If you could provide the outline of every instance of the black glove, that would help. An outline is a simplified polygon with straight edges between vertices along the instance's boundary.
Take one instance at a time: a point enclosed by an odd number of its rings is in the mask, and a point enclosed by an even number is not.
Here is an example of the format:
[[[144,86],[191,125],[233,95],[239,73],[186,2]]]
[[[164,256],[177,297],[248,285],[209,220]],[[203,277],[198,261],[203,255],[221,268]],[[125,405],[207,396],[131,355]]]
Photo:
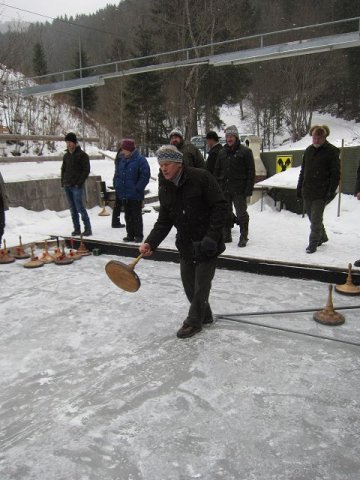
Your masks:
[[[205,236],[201,242],[201,251],[204,255],[208,257],[212,257],[216,255],[217,253],[218,247],[217,242],[210,237],[206,236]]]

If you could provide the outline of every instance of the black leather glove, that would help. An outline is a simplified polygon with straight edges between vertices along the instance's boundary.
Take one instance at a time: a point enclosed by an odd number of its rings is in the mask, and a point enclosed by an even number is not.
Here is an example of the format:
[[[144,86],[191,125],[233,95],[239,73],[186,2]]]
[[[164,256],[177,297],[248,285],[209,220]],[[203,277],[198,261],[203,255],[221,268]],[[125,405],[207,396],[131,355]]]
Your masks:
[[[211,238],[207,236],[205,236],[201,242],[201,251],[204,255],[208,257],[212,257],[216,255],[218,246],[216,241]]]

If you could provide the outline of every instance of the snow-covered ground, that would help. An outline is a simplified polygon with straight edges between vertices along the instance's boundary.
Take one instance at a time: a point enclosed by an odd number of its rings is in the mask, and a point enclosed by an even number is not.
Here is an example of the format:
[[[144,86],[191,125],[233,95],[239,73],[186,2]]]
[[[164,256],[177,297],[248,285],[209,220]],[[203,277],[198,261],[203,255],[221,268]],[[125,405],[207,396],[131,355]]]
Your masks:
[[[135,266],[142,285],[136,293],[126,293],[110,282],[104,271],[105,263],[114,258],[129,264],[129,258],[90,255],[64,267],[52,264],[35,269],[23,269],[24,259],[0,267],[0,480],[9,480],[356,480],[360,479],[359,350],[360,341],[359,308],[341,310],[341,307],[360,307],[358,298],[333,294],[335,308],[345,316],[345,323],[337,327],[328,327],[314,322],[311,312],[274,315],[265,312],[301,309],[320,310],[326,305],[328,286],[320,282],[255,275],[236,271],[217,270],[210,298],[213,312],[220,317],[215,324],[188,340],[177,340],[175,333],[186,316],[188,304],[181,286],[178,265],[143,259]],[[337,216],[337,198],[328,206],[325,213],[325,222],[330,240],[313,255],[305,254],[309,229],[308,219],[275,207],[272,200],[266,196],[262,212],[260,201],[250,206],[250,242],[246,248],[237,248],[238,232],[233,230],[234,242],[227,245],[226,254],[343,267],[360,257],[359,202],[354,196],[341,196],[341,216]],[[6,212],[5,238],[9,246],[18,245],[20,234],[24,243],[47,239],[49,234],[68,235],[72,228],[69,212],[31,212],[19,207]],[[59,161],[39,164],[0,165],[5,181],[59,176]],[[99,216],[100,207],[89,211],[95,239],[118,241],[125,235],[124,229],[111,229],[109,217]],[[111,186],[114,168],[113,160],[91,161],[92,173],[101,176]],[[158,216],[152,206],[146,205],[143,216],[146,235]],[[153,178],[149,185],[150,193],[157,193],[157,167],[156,159],[149,159]],[[296,168],[271,179],[283,183],[294,182]],[[175,248],[173,230],[161,246]],[[252,323],[239,323],[220,316],[238,312],[238,320]],[[259,318],[243,314],[255,311],[263,314]]]
[[[24,260],[0,266],[0,480],[251,480],[307,480],[311,478],[325,480],[358,480],[360,475],[359,346],[335,340],[360,344],[359,310],[344,310],[346,322],[338,327],[327,327],[314,322],[311,313],[239,317],[244,320],[270,326],[274,329],[220,319],[212,326],[189,340],[178,340],[175,334],[186,315],[188,304],[180,284],[178,265],[144,259],[135,267],[142,284],[137,293],[125,293],[110,282],[103,269],[112,256],[87,256],[65,267],[52,264],[36,269],[23,269]],[[311,308],[320,311],[326,304],[328,285],[312,281],[293,280],[217,270],[210,299],[214,314],[223,314]],[[344,297],[334,294],[334,309],[359,305],[358,297]],[[48,228],[54,228],[50,215],[32,213],[27,222],[49,223]],[[277,328],[296,330],[305,334],[280,332]],[[17,208],[9,216],[25,218]],[[119,258],[128,264],[129,258]]]

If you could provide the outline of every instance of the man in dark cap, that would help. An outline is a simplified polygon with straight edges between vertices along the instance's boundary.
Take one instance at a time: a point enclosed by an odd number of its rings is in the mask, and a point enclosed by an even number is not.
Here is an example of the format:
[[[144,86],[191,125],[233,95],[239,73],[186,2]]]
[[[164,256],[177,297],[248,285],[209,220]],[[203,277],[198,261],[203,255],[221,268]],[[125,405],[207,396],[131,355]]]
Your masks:
[[[328,241],[328,238],[323,223],[323,213],[326,205],[335,197],[335,193],[339,183],[340,175],[340,165],[339,152],[338,148],[331,144],[326,140],[330,132],[328,126],[324,125],[316,125],[311,127],[309,133],[312,137],[312,144],[304,151],[297,187],[297,197],[303,199],[305,210],[310,221],[310,230],[309,243],[306,252],[310,254],[316,252],[317,247]]]
[[[214,174],[215,165],[217,160],[218,154],[222,147],[222,146],[219,142],[219,138],[216,132],[214,131],[209,131],[206,136],[206,141],[208,148],[208,155],[206,161],[206,168],[210,173]]]
[[[190,304],[188,314],[182,326],[177,333],[178,338],[188,338],[201,331],[204,324],[209,324],[213,322],[212,312],[208,300],[212,282],[215,272],[217,256],[225,250],[222,234],[223,224],[227,209],[227,203],[214,177],[207,170],[188,167],[183,164],[183,156],[173,145],[160,147],[156,154],[160,165],[159,184],[159,194],[160,208],[158,218],[152,230],[143,244],[139,246],[139,251],[145,256],[151,255],[166,237],[173,226],[177,229],[176,245],[180,255],[180,270],[183,287]]]
[[[201,168],[205,168],[205,163],[202,155],[199,149],[194,145],[190,142],[184,141],[184,137],[182,131],[178,128],[174,128],[170,133],[170,144],[175,146],[183,155],[183,161],[186,166]]]
[[[226,144],[219,153],[217,161],[215,166],[214,173],[228,202],[229,207],[226,224],[224,232],[224,242],[232,242],[231,229],[234,221],[233,212],[233,203],[234,205],[238,224],[240,227],[240,238],[238,244],[239,247],[245,247],[248,241],[248,237],[249,215],[247,211],[247,198],[252,195],[255,179],[255,166],[252,150],[240,144],[239,134],[236,126],[232,125],[225,129]]]
[[[74,229],[71,235],[76,236],[81,234],[79,217],[80,215],[84,225],[83,235],[88,236],[92,235],[92,230],[90,220],[83,201],[85,188],[85,182],[90,172],[90,164],[88,155],[83,151],[77,141],[76,133],[70,132],[65,136],[65,140],[67,147],[66,152],[63,157],[63,161],[61,169],[61,185],[64,187],[71,214]]]

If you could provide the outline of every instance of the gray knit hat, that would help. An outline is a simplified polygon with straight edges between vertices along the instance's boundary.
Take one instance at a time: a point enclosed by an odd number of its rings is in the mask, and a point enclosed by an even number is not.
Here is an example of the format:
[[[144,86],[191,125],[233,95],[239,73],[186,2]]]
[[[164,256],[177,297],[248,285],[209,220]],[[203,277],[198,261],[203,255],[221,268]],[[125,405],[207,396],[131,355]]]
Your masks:
[[[164,162],[169,162],[182,163],[183,161],[183,156],[181,152],[174,146],[172,145],[164,145],[159,148],[156,153],[157,158],[159,163]]]
[[[170,139],[172,136],[177,136],[181,138],[185,138],[183,136],[183,134],[179,127],[174,128],[170,133],[169,136]]]
[[[238,138],[239,138],[239,133],[237,127],[235,125],[231,125],[225,129],[225,136],[229,135],[233,135]]]

